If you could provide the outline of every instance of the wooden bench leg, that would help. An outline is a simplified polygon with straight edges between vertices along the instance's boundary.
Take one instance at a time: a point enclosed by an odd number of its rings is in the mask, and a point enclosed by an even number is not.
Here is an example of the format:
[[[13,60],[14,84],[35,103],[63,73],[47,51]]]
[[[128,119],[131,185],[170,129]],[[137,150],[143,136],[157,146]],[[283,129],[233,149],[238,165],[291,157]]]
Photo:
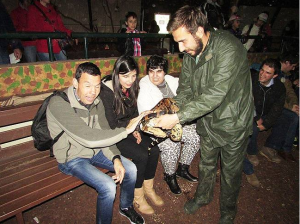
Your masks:
[[[16,214],[17,222],[19,224],[24,224],[24,221],[22,213],[23,212]]]

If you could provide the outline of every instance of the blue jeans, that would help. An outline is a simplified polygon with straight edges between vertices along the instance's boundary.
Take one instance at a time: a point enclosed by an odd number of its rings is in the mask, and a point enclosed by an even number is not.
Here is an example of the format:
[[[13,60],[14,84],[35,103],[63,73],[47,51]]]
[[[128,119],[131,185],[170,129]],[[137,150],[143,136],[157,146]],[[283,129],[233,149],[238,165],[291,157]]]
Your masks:
[[[257,138],[260,130],[259,129],[257,126],[256,122],[254,120],[253,125],[253,132],[249,139],[249,143],[247,149],[247,154],[252,155],[257,155],[258,153],[258,151]]]
[[[88,185],[96,189],[98,193],[97,201],[96,222],[98,224],[110,224],[112,220],[113,208],[113,204],[115,199],[116,191],[116,185],[113,179],[109,176],[98,170],[96,167],[99,167],[107,169],[110,171],[114,172],[114,167],[112,162],[103,155],[102,151],[91,158],[76,158],[64,164],[60,163],[58,166],[61,172],[65,173],[65,174],[74,176],[78,178]],[[126,171],[123,181],[121,185],[120,202],[120,208],[127,208],[133,205],[133,201],[134,193],[137,171],[136,166],[129,160],[121,156],[122,163]]]
[[[253,164],[249,161],[247,157],[246,157],[243,162],[243,171],[246,175],[250,175],[254,173],[254,169]]]
[[[67,60],[67,58],[65,54],[66,54],[65,51],[61,51],[58,53],[54,53],[54,57],[56,61]],[[40,61],[48,61],[50,60],[49,53],[44,53],[38,52],[37,54]]]
[[[252,155],[257,155],[258,151],[257,138],[259,133],[259,129],[257,126],[256,122],[254,120],[253,125],[253,132],[251,136],[249,137],[249,141],[247,149],[247,154]],[[254,169],[252,164],[248,159],[246,156],[243,162],[243,171],[246,175],[250,175],[254,173]]]
[[[36,62],[37,53],[36,46],[28,46],[24,47],[24,55],[27,63],[28,62]]]
[[[271,134],[267,139],[265,145],[267,147],[269,147],[278,150],[282,150],[287,152],[291,152],[293,145],[294,139],[297,134],[297,131],[299,123],[299,116],[294,112],[290,110],[284,108],[281,115],[276,122],[272,129],[272,133]]]

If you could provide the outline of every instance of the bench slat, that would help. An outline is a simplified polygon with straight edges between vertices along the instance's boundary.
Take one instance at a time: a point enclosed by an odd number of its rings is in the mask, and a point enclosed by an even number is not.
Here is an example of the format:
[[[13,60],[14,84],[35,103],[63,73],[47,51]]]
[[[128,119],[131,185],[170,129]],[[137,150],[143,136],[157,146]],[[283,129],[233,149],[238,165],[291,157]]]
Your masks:
[[[52,183],[48,183],[48,185],[43,187],[38,186],[35,191],[28,194],[23,196],[25,197],[19,198],[15,197],[15,199],[8,202],[5,205],[1,204],[0,207],[0,222],[8,218],[39,204],[45,201],[61,194],[83,184],[80,180],[74,177],[62,174],[61,178],[58,182]]]
[[[7,110],[0,110],[0,127],[10,125],[27,121],[33,120],[34,117],[41,104],[41,103],[38,104],[14,108]]]
[[[58,169],[57,167],[57,163],[54,159],[49,161],[48,161],[42,165],[32,167],[19,171],[21,172],[16,172],[14,171],[10,174],[6,176],[3,175],[4,177],[0,179],[0,189],[3,187],[5,187],[11,183],[15,183],[21,180],[35,175],[39,173],[42,173],[48,170],[49,169],[54,168]]]
[[[48,156],[50,155],[49,151],[38,151],[37,149],[33,148],[30,148],[32,149],[29,149],[24,152],[24,149],[23,152],[24,153],[20,153],[12,158],[7,159],[3,159],[1,156],[0,163],[0,171],[7,167],[7,166],[11,166],[13,164],[20,163],[24,161],[25,160],[29,160],[34,157],[44,156]],[[1,179],[1,175],[0,177]]]
[[[8,183],[7,185],[3,186],[0,187],[0,195],[3,195],[8,194],[15,191],[20,191],[20,189],[37,182],[37,180],[41,180],[41,181],[50,177],[61,173],[58,169],[57,167],[53,167],[53,166],[43,171],[27,177],[24,177],[24,174],[22,179],[17,180],[13,182]]]
[[[27,127],[22,127],[17,129],[6,131],[1,133],[0,144],[2,144],[11,141],[19,139],[26,137],[31,136],[31,126],[25,126]]]
[[[38,150],[34,148],[33,141],[29,141],[20,144],[5,148],[1,148],[0,151],[0,155],[1,161],[4,161],[12,159],[16,157],[19,157],[20,155],[28,153],[33,150],[37,151]]]
[[[4,170],[2,170],[0,174],[6,177],[12,176],[13,175],[17,173],[21,173],[31,169],[35,167],[43,166],[43,165],[52,160],[53,161],[53,165],[57,165],[57,162],[53,160],[55,159],[49,157],[49,154],[48,156],[44,154],[38,154],[38,156],[34,158],[26,160],[23,161],[18,164],[11,164],[11,166],[7,166]]]
[[[4,195],[1,194],[0,199],[2,205],[6,206],[6,204],[13,201],[17,198],[22,198],[27,196],[40,189],[44,188],[50,185],[52,185],[69,178],[69,176],[64,174],[60,172],[56,172],[53,176],[47,176],[47,174],[46,173],[44,178],[39,180],[35,178],[34,182],[28,183],[26,183],[26,185],[15,191],[12,191]]]

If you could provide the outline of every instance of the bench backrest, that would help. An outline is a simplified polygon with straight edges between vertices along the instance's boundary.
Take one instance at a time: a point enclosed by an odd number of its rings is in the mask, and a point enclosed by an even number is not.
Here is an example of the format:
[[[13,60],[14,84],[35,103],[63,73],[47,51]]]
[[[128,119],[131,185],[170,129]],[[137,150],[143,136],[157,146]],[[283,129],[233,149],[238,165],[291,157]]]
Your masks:
[[[37,111],[41,104],[40,102],[33,105],[23,106],[9,109],[1,110],[0,113],[0,161],[3,162],[6,160],[8,160],[15,155],[19,155],[24,153],[28,150],[33,148],[33,141],[31,135],[31,127],[32,121]]]

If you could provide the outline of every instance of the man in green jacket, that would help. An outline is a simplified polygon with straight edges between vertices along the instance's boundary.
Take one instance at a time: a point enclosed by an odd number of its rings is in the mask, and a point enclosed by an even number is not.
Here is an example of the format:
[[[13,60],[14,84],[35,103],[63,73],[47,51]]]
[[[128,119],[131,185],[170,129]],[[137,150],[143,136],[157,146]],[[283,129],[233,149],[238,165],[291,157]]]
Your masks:
[[[182,68],[179,80],[179,85],[175,99],[180,109],[178,114],[164,115],[156,120],[156,126],[169,129],[179,122],[183,124],[195,120],[197,121],[197,131],[201,138],[201,160],[199,166],[199,183],[193,199],[189,200],[184,207],[186,213],[191,214],[203,205],[207,205],[213,198],[213,192],[216,176],[217,166],[219,155],[221,166],[221,189],[220,202],[221,216],[220,223],[233,223],[236,213],[236,204],[240,187],[243,163],[249,138],[251,134],[254,108],[253,103],[251,80],[246,51],[237,38],[225,31],[209,31],[207,27],[207,19],[196,7],[184,6],[177,11],[171,18],[168,25],[168,31],[172,33],[174,40],[178,42],[180,51],[184,53]]]

